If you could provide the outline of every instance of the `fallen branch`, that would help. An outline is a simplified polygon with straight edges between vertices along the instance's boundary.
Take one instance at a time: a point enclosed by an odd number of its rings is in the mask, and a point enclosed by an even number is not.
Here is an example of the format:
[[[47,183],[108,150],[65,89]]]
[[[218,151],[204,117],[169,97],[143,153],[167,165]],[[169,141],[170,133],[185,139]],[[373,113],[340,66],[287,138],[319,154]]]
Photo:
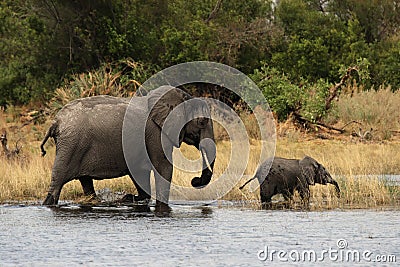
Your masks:
[[[327,129],[336,131],[340,133],[344,133],[346,131],[343,128],[341,129],[325,124],[324,123],[311,121],[307,119],[296,113],[295,112],[294,116],[297,121],[304,124],[305,123],[306,123],[322,127],[327,128]]]
[[[326,125],[326,124],[319,122],[314,123],[319,126],[321,126],[331,130],[337,131],[341,133],[344,133],[345,131],[344,129],[340,129],[329,125]]]
[[[344,129],[344,128],[353,123],[356,123],[361,125],[362,123],[358,121],[352,120],[354,121],[351,121],[347,123],[342,127],[341,128],[343,131]]]
[[[32,123],[37,124],[38,122],[39,124],[41,120],[45,120],[46,116],[47,116],[51,113],[50,112],[49,110],[42,109],[37,111],[32,111],[28,113],[24,114],[21,114],[21,119],[22,125],[19,127],[20,129]]]

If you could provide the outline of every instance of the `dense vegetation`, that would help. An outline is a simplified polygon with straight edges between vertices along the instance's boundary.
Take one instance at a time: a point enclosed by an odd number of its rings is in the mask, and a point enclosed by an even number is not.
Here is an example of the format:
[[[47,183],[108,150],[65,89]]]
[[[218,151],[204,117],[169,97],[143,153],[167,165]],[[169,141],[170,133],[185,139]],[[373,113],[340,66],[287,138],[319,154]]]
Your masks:
[[[0,106],[23,104],[34,101],[46,101],[53,97],[55,89],[71,84],[70,80],[83,79],[80,73],[87,73],[89,80],[93,73],[109,73],[109,65],[118,76],[118,82],[123,87],[142,82],[156,71],[177,63],[198,60],[206,60],[220,62],[239,69],[253,78],[260,86],[279,118],[283,118],[295,110],[310,119],[318,119],[324,116],[327,108],[325,104],[330,88],[339,81],[349,67],[355,67],[350,82],[354,79],[365,88],[378,88],[383,84],[390,85],[393,91],[400,88],[400,5],[398,1],[388,0],[282,0],[278,1],[264,0],[192,0],[100,0],[5,0],[0,2]]]

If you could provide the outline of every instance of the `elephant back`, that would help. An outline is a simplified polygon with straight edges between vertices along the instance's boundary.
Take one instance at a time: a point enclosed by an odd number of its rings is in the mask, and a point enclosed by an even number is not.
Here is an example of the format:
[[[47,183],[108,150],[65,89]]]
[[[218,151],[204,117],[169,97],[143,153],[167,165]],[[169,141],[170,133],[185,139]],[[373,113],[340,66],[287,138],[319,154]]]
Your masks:
[[[291,177],[296,177],[300,175],[299,170],[299,160],[295,159],[289,159],[278,157],[274,157],[273,160],[270,170],[268,174],[267,179],[273,179],[283,181],[283,182],[287,180]]]
[[[72,131],[89,130],[93,127],[96,128],[113,127],[117,127],[121,128],[121,123],[127,107],[129,103],[129,99],[103,95],[101,96],[96,96],[74,100],[61,109],[56,116],[56,121],[58,125],[58,130],[61,135],[65,132],[69,133]],[[109,124],[116,124],[114,125],[107,125]]]

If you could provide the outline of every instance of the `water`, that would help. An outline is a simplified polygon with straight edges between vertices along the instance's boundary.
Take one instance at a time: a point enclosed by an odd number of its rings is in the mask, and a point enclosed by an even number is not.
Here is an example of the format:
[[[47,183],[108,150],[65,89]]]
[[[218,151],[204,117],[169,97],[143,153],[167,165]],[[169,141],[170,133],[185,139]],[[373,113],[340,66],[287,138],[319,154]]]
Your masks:
[[[323,250],[339,251],[337,241],[348,245],[340,251],[357,250],[357,254],[368,250],[372,252],[370,259],[376,255],[393,256],[400,262],[400,210],[381,211],[373,210],[340,210],[316,212],[250,210],[250,209],[189,206],[173,206],[173,211],[167,216],[158,216],[153,212],[138,212],[129,207],[96,207],[89,209],[71,205],[56,209],[39,206],[10,206],[0,206],[0,266],[196,266],[262,266],[280,264],[286,259],[286,264],[293,263],[297,252],[299,256],[305,250],[313,250],[320,259]],[[318,265],[330,265],[335,261],[340,261],[343,266],[344,259],[325,256],[323,261],[313,264]],[[287,253],[280,261],[275,254],[271,254],[272,250],[281,250]],[[361,258],[363,265],[372,264]],[[310,265],[309,260],[300,262],[304,265]],[[288,258],[291,251],[292,258]]]

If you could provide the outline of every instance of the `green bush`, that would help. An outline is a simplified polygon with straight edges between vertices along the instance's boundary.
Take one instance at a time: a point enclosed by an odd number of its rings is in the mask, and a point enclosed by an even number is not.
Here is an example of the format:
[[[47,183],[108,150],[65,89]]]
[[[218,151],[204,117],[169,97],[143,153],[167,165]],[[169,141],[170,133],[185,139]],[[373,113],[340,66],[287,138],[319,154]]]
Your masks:
[[[325,80],[321,79],[316,82],[311,84],[312,83],[307,83],[306,94],[304,98],[304,102],[300,111],[300,114],[305,118],[313,122],[315,122],[323,118],[327,115],[326,104],[326,100],[328,96],[330,87],[333,85]]]
[[[303,79],[297,84],[293,83],[288,75],[283,74],[276,69],[265,65],[259,69],[255,70],[251,76],[252,80],[256,83],[262,92],[271,108],[277,115],[280,121],[286,120],[291,113],[295,113],[311,121],[316,121],[326,116],[326,99],[329,93],[329,88],[333,85],[325,80],[321,79],[315,82],[311,83]]]
[[[293,112],[298,112],[301,108],[304,96],[304,89],[296,85],[291,82],[288,76],[280,72],[276,69],[263,65],[260,69],[256,69],[250,77],[257,85],[259,87],[266,99],[273,112],[277,114],[279,120],[283,120],[287,119],[288,115]]]

